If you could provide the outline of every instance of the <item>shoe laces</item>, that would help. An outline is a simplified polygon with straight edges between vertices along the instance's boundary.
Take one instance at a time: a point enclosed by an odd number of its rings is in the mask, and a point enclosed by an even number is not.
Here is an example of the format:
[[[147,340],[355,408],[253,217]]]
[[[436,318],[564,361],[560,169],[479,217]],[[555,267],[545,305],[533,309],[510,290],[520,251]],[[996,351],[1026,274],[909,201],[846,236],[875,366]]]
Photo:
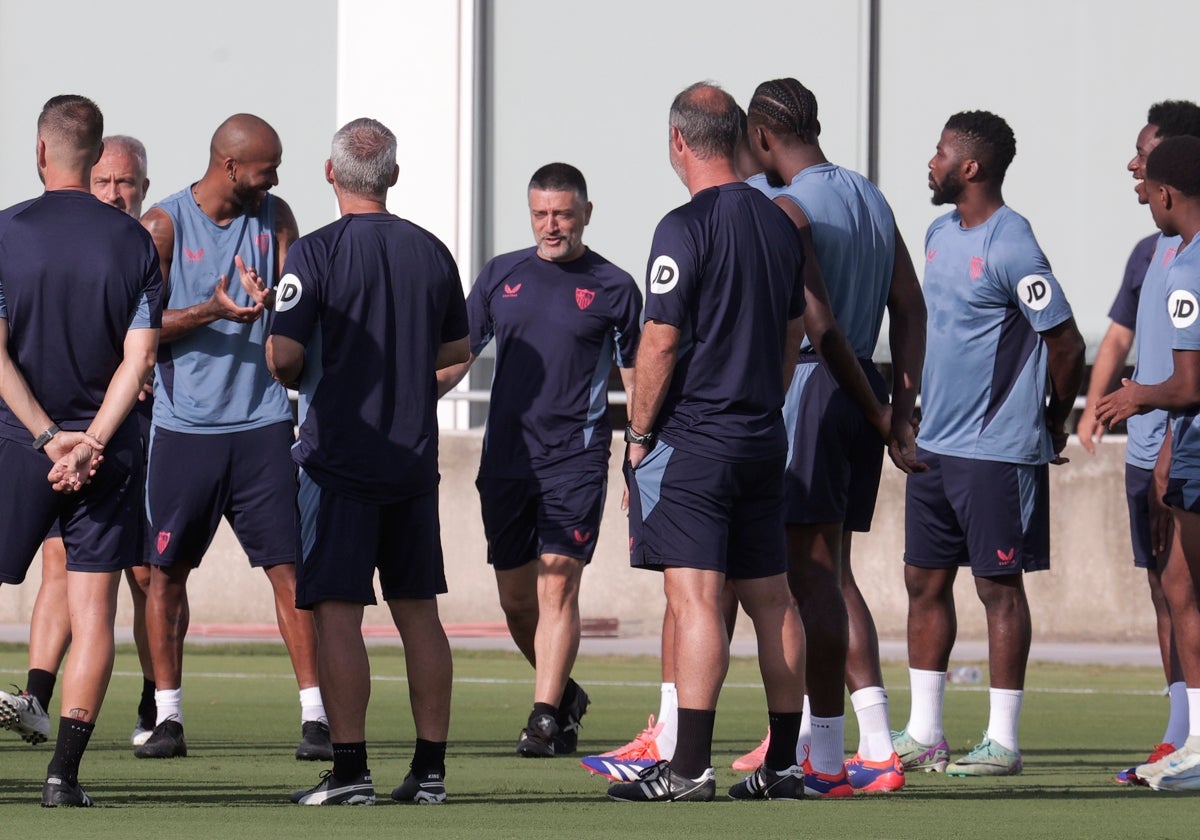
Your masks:
[[[655,723],[655,715],[649,715],[647,727],[641,732],[628,744],[614,755],[613,758],[625,760],[638,758],[647,753],[656,738]]]

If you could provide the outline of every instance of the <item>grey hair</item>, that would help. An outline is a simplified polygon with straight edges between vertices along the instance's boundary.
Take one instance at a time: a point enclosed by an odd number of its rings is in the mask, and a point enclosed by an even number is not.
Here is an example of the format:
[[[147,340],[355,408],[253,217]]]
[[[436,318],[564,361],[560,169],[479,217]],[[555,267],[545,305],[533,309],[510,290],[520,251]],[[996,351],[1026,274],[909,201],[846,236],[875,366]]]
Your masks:
[[[136,160],[139,167],[139,174],[142,179],[146,178],[148,174],[147,152],[143,143],[136,138],[126,135],[112,135],[103,138],[103,143],[106,150],[123,152]]]
[[[707,81],[693,84],[678,94],[671,106],[669,120],[671,126],[679,130],[686,144],[698,158],[703,160],[718,157],[732,159],[745,130],[745,115],[734,99],[716,84]]]
[[[376,119],[360,118],[347,123],[335,134],[332,142],[331,161],[334,175],[338,185],[348,192],[360,195],[378,197],[385,195],[391,183],[396,164],[397,142],[394,133]]]

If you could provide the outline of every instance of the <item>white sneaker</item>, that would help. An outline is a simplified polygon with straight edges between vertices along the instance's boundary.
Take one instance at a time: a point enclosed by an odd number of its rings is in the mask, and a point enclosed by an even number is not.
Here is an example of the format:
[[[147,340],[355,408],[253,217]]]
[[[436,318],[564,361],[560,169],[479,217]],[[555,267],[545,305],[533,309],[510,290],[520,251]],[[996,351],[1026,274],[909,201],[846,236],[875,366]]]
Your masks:
[[[1200,790],[1200,737],[1189,737],[1182,747],[1154,763],[1137,766],[1135,773],[1138,779],[1156,790],[1184,791]]]
[[[38,700],[27,692],[21,691],[16,694],[0,691],[0,725],[19,734],[29,744],[40,744],[48,739],[50,732],[50,719]]]

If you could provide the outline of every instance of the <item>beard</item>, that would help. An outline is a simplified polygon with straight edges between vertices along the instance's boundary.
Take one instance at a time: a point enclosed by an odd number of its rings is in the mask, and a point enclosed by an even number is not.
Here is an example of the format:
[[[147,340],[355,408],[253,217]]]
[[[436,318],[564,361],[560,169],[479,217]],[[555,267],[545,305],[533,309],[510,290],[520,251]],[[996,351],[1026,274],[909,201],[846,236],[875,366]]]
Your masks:
[[[950,173],[939,183],[930,178],[932,192],[931,201],[933,205],[938,206],[956,203],[964,189],[964,185],[957,173]]]

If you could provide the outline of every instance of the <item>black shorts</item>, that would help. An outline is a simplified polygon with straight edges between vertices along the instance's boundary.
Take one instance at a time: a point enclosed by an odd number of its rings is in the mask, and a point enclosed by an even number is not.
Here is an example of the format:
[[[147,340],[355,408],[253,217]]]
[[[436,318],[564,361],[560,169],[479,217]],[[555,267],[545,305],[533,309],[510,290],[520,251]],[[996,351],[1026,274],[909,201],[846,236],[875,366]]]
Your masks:
[[[68,571],[113,572],[141,563],[144,536],[142,498],[143,482],[143,457],[135,423],[127,420],[104,448],[104,458],[91,482],[78,492],[69,495],[55,492],[46,478],[53,462],[27,444],[0,438],[0,475],[4,475],[4,491],[0,496],[0,583],[21,584],[35,555],[52,524],[57,523],[67,551]]]
[[[228,520],[252,566],[263,567],[296,562],[299,555],[299,518],[296,504],[297,470],[289,452],[294,439],[290,421],[246,431],[214,434],[182,433],[157,427],[152,429],[147,484],[147,505],[153,538],[151,564],[164,567],[182,563],[194,568],[199,565],[212,540],[223,516]]]
[[[918,447],[917,458],[929,465],[929,470],[907,476],[905,530],[905,562],[916,567],[936,569],[970,565],[974,576],[985,577],[1049,569],[1048,465],[1026,465],[933,454]]]
[[[1125,467],[1125,482],[1134,565],[1138,568],[1155,568],[1157,564],[1152,547],[1151,530],[1148,501],[1150,491],[1153,486],[1153,470],[1143,468],[1127,463]]]
[[[430,599],[447,591],[440,538],[437,490],[392,504],[369,504],[323,488],[301,470],[299,494],[302,528],[302,559],[296,568],[296,607],[308,610],[321,601],[338,600],[368,605],[377,603],[373,586],[374,572],[378,569],[383,599]]]
[[[787,570],[783,516],[783,482],[784,456],[753,462],[724,462],[680,450],[660,441],[634,471],[626,460],[624,469],[629,491],[630,550],[632,566],[658,570],[668,567],[683,567],[717,571],[732,579],[756,579],[783,573]]]
[[[607,472],[585,472],[544,478],[523,479],[477,478],[476,485],[480,495],[483,524],[488,543],[488,562],[499,570],[510,570],[526,564],[545,554],[559,554],[589,563],[596,547],[606,494]]]

